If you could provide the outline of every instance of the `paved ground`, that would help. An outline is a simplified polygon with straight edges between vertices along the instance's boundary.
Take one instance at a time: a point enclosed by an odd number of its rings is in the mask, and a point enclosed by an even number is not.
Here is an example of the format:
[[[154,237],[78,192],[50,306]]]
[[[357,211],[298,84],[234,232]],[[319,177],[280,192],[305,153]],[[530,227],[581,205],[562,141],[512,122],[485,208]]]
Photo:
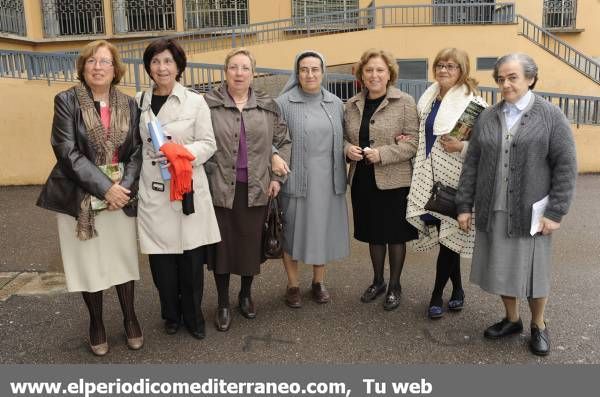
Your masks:
[[[114,289],[106,295],[104,311],[111,350],[105,358],[93,358],[86,345],[87,313],[79,294],[64,294],[54,214],[33,206],[40,187],[0,187],[0,363],[353,363],[600,363],[600,318],[597,314],[600,294],[600,213],[596,199],[600,194],[600,175],[588,175],[579,177],[576,199],[571,213],[554,239],[554,257],[553,288],[547,315],[554,349],[549,357],[541,359],[529,354],[526,347],[528,332],[508,341],[496,342],[484,340],[482,330],[502,315],[501,305],[497,299],[465,281],[467,307],[461,314],[448,314],[440,321],[429,321],[425,315],[434,276],[434,252],[426,254],[409,253],[402,279],[403,295],[401,308],[393,312],[384,312],[380,301],[363,305],[358,298],[371,279],[367,246],[353,241],[351,257],[328,268],[327,284],[334,300],[329,304],[320,306],[307,300],[300,310],[289,310],[282,301],[285,284],[285,276],[281,264],[275,261],[266,263],[254,286],[254,297],[259,311],[256,320],[246,320],[235,311],[231,331],[221,334],[211,327],[217,301],[211,273],[205,274],[204,313],[207,319],[207,338],[199,342],[181,330],[176,336],[168,336],[162,331],[157,294],[152,284],[146,258],[141,256],[142,278],[136,287],[138,314],[145,332],[146,344],[141,351],[131,352],[125,347],[119,307]],[[308,293],[311,273],[307,267],[302,275],[304,291]],[[231,301],[237,295],[238,280],[232,283]],[[465,260],[463,268],[464,279],[469,274],[469,262]],[[529,322],[528,310],[521,310],[525,323]]]

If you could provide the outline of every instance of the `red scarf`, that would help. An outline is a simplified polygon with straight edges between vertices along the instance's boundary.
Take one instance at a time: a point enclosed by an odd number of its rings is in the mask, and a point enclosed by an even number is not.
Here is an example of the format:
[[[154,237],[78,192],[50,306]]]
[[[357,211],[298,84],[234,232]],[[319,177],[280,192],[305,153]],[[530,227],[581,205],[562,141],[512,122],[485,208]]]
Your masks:
[[[171,174],[170,195],[170,201],[183,200],[183,193],[188,193],[192,191],[192,166],[191,162],[196,159],[184,146],[171,142],[167,142],[159,148],[163,152],[170,163],[169,170]]]

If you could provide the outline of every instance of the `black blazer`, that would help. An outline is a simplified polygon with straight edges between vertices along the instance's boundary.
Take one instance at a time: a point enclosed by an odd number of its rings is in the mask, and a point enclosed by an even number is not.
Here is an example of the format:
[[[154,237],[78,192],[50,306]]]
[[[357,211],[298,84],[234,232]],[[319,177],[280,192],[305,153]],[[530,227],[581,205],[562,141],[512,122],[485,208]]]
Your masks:
[[[56,95],[54,101],[54,114],[51,137],[51,144],[58,163],[53,168],[44,186],[36,204],[43,208],[77,217],[80,211],[80,205],[86,192],[99,198],[103,198],[113,183],[95,164],[95,152],[91,146],[83,119],[80,106],[74,87]],[[120,184],[124,187],[132,191],[132,195],[136,194],[142,159],[142,147],[139,132],[139,111],[134,99],[130,97],[129,102],[130,113],[130,127],[125,140],[118,150],[119,162],[123,162],[125,167],[123,179]],[[125,211],[130,215],[134,215],[129,211]]]

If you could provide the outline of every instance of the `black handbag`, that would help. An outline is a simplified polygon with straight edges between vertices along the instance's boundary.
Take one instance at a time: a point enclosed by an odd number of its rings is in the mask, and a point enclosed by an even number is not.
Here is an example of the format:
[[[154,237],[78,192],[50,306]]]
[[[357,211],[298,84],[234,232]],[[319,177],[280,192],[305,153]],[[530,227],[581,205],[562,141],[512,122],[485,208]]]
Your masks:
[[[430,197],[424,207],[425,210],[438,213],[455,219],[457,218],[457,213],[455,201],[457,190],[438,181],[436,183],[433,168],[433,161],[431,162],[432,168],[432,174],[433,184]]]
[[[284,222],[283,213],[279,206],[278,199],[269,197],[269,200],[267,206],[267,212],[263,228],[262,245],[263,259],[275,259],[282,258],[283,254],[283,250],[282,246]]]

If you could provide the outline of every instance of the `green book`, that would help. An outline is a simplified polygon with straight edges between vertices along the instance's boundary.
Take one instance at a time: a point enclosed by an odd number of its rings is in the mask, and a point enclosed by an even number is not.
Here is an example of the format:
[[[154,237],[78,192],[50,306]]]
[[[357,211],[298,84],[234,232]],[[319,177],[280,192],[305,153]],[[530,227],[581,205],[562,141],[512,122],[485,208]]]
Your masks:
[[[479,103],[474,100],[472,100],[468,105],[463,113],[459,118],[454,128],[450,131],[449,135],[454,137],[461,141],[468,140],[470,137],[471,131],[474,125],[476,120],[480,114],[485,108],[482,104]]]
[[[116,183],[120,181],[123,177],[124,173],[124,166],[122,162],[98,166],[98,168],[114,182]],[[100,211],[105,209],[108,207],[108,203],[104,200],[91,195],[91,204],[92,210],[96,211]]]

